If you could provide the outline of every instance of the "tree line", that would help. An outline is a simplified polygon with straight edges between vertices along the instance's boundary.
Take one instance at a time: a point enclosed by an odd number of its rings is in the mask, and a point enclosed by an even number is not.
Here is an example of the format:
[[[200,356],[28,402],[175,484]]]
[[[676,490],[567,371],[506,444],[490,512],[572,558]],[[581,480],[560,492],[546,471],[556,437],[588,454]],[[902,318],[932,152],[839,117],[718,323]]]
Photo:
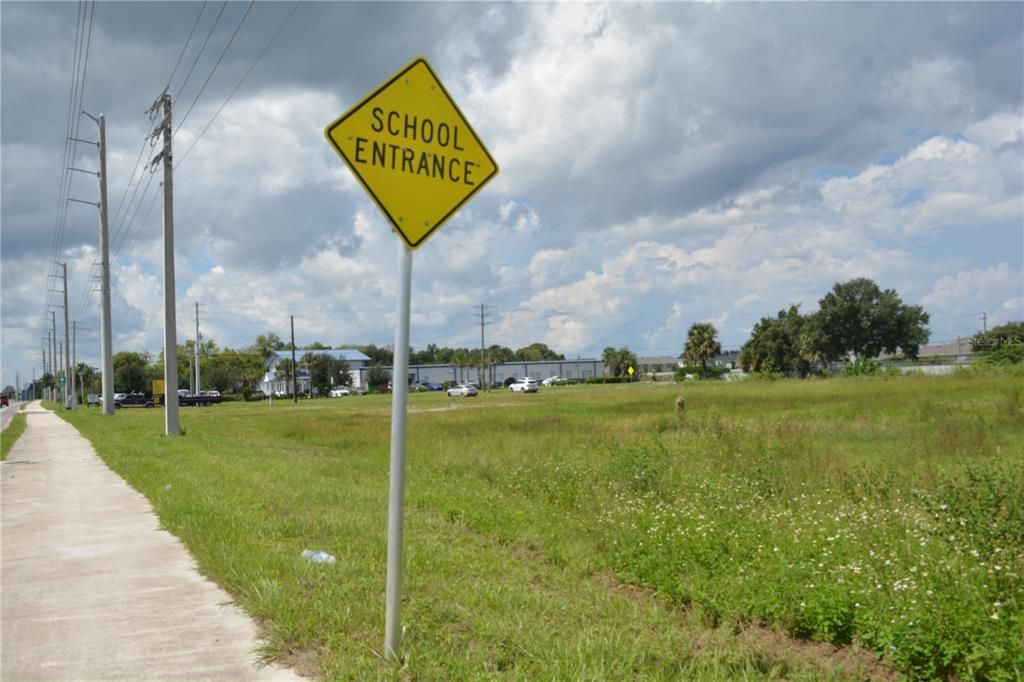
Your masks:
[[[779,373],[804,377],[816,369],[826,369],[833,363],[852,359],[856,361],[870,360],[884,354],[898,354],[916,360],[921,347],[929,339],[929,315],[920,306],[904,304],[895,290],[881,288],[871,279],[857,278],[843,283],[838,283],[820,299],[818,312],[802,315],[799,305],[793,305],[772,317],[762,317],[753,327],[750,338],[740,348],[738,364],[746,372]],[[701,365],[706,377],[708,362],[722,351],[714,326],[708,323],[697,323],[690,328],[682,357],[689,363]]]
[[[860,278],[837,284],[819,300],[819,311],[804,315],[797,304],[758,320],[739,352],[738,362],[743,371],[803,376],[840,360],[872,360],[885,353],[916,359],[921,347],[929,340],[929,316],[921,306],[905,304],[894,289],[881,289],[872,279]],[[260,382],[274,353],[289,348],[276,333],[259,334],[252,345],[244,349],[219,348],[213,340],[203,341],[199,349],[201,386],[235,394]],[[428,345],[420,351],[410,348],[410,365],[440,364],[461,367],[479,367],[519,361],[565,360],[565,356],[540,342],[514,349],[496,344],[486,348],[482,358],[480,349]],[[114,355],[114,383],[116,392],[147,392],[153,380],[163,378],[163,354],[125,351]],[[304,346],[297,352],[298,366],[308,372],[311,384],[324,394],[333,386],[350,385],[349,365],[342,359],[307,351],[333,349],[318,341]],[[991,361],[1003,364],[1024,362],[1024,323],[1012,322],[971,338],[972,347]],[[714,358],[722,352],[714,324],[701,321],[690,326],[680,358],[707,377]],[[370,344],[335,346],[335,349],[357,349],[369,358],[371,379],[387,381],[383,367],[393,365],[393,349]],[[608,347],[602,352],[602,361],[612,376],[625,376],[638,358],[628,347]],[[191,340],[177,347],[179,386],[190,389],[195,353],[195,343]],[[82,362],[75,368],[85,393],[100,392],[99,372]],[[289,357],[276,365],[276,379],[290,381],[294,369]],[[57,386],[57,378],[48,373],[36,381],[37,388]]]
[[[242,349],[220,348],[212,338],[202,341],[199,346],[200,388],[239,394],[257,385],[267,372],[271,355],[291,349],[276,333],[259,334],[251,346]],[[340,349],[356,349],[368,357],[372,373],[375,369],[386,384],[389,377],[382,367],[393,365],[393,349],[373,344],[331,346],[317,341],[296,349],[296,363],[300,372],[307,372],[311,386],[324,396],[333,386],[349,386],[352,382],[349,365],[344,359],[309,351]],[[115,392],[149,392],[154,381],[164,377],[164,354],[133,351],[122,351],[113,356],[113,378]],[[449,364],[462,367],[477,367],[481,365],[480,349],[452,348],[430,344],[420,352],[410,348],[410,364]],[[565,356],[556,352],[543,343],[535,343],[515,349],[495,344],[486,349],[484,359],[487,366],[515,361],[564,360]],[[194,377],[195,341],[189,340],[177,346],[176,361],[180,388],[192,390]],[[80,362],[76,369],[83,393],[97,393],[101,392],[99,371]],[[289,356],[275,365],[275,379],[290,382],[295,369]],[[38,388],[57,386],[57,378],[49,373],[36,380]]]

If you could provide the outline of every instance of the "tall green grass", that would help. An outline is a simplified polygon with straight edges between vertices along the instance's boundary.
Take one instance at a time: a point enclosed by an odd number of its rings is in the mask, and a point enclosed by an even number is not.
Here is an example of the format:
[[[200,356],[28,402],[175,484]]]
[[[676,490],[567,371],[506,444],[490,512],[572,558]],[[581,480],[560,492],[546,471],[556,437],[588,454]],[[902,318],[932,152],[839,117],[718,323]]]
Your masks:
[[[111,418],[84,411],[62,414],[93,441],[103,458],[152,501],[163,523],[185,541],[202,566],[264,624],[269,640],[266,652],[324,675],[351,678],[398,675],[411,678],[618,679],[853,678],[883,674],[887,665],[911,678],[1018,679],[1024,675],[1024,417],[1018,380],[998,375],[964,375],[947,378],[919,377],[727,384],[564,387],[529,396],[499,392],[465,401],[428,393],[411,395],[408,439],[404,667],[396,671],[381,661],[389,412],[388,398],[372,396],[292,404],[230,405],[181,412],[187,436],[164,438],[160,411],[123,411]],[[331,566],[310,565],[299,558],[305,547],[327,550],[339,559]],[[816,642],[872,650],[876,658],[832,656]],[[683,393],[688,411],[680,424],[674,415],[674,397]]]
[[[26,429],[27,423],[27,417],[22,411],[13,416],[7,427],[0,434],[0,461],[6,460],[7,457],[14,444]]]

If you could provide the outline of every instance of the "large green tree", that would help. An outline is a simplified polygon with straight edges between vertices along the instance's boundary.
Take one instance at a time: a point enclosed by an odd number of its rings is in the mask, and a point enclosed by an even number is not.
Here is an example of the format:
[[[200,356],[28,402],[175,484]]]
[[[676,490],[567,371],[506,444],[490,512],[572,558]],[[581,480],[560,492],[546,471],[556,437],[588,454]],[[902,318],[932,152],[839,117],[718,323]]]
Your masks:
[[[383,387],[390,381],[391,377],[389,373],[378,362],[369,366],[367,373],[367,385],[379,388]]]
[[[216,354],[201,360],[201,385],[206,388],[214,388],[222,392],[229,392],[239,393],[246,387],[252,387],[261,379],[265,372],[265,367],[261,356],[252,352],[241,352],[230,349],[224,349]]]
[[[515,360],[524,361],[563,360],[565,355],[556,352],[543,343],[537,342],[520,348],[515,351]]]
[[[806,376],[812,365],[811,357],[804,350],[804,334],[807,318],[799,313],[799,306],[793,305],[787,310],[780,310],[776,318],[764,317],[753,328],[750,339],[742,346],[739,356],[739,364],[746,372],[781,372]]]
[[[391,348],[387,347],[379,347],[374,344],[356,346],[348,345],[341,348],[350,348],[358,350],[367,356],[370,360],[370,364],[379,364],[389,366],[393,364],[393,352]]]
[[[893,289],[882,290],[872,279],[857,278],[844,283],[838,283],[819,301],[818,324],[821,335],[821,353],[827,361],[843,359],[852,354],[857,358],[874,358],[883,353],[901,353],[910,358],[916,358],[921,345],[927,342],[929,335],[927,327],[929,316],[920,306],[905,305]]]
[[[148,354],[127,351],[123,351],[114,355],[112,359],[113,369],[114,391],[127,393],[134,392],[144,392],[148,389],[152,374]]]
[[[323,353],[305,353],[300,363],[308,369],[311,384],[320,396],[326,396],[333,386],[350,386],[352,381],[347,360]]]
[[[510,362],[515,359],[515,352],[508,347],[497,344],[494,344],[487,348],[486,353],[487,359],[489,364],[494,365]]]
[[[265,364],[269,361],[274,352],[285,348],[285,344],[277,334],[268,331],[268,333],[257,336],[253,345],[249,348],[250,352],[255,353],[262,357]]]
[[[689,364],[693,365],[700,364],[702,368],[702,377],[707,378],[707,365],[721,350],[721,345],[717,338],[717,331],[711,323],[694,323],[689,330],[682,357]]]

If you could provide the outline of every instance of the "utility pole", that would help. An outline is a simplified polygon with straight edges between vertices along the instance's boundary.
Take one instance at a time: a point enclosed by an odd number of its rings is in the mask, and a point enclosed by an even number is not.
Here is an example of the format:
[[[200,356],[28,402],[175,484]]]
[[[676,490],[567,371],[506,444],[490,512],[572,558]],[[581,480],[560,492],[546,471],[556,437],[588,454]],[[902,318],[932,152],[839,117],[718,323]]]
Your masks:
[[[51,310],[52,332],[51,366],[54,379],[54,388],[51,396],[51,400],[56,400],[57,386],[60,384],[56,384],[58,367],[58,358],[60,357],[57,353],[57,341],[56,324],[55,311]]]
[[[37,389],[35,371],[35,366],[32,369],[32,398],[34,401],[37,397]]]
[[[176,340],[175,284],[173,222],[173,191],[172,172],[173,168],[171,118],[171,96],[165,91],[154,103],[150,111],[155,112],[162,109],[163,115],[162,121],[153,132],[153,137],[163,136],[163,148],[161,153],[154,158],[153,165],[162,160],[164,177],[164,292],[165,314],[164,352],[165,414],[165,435],[170,436],[180,436]]]
[[[100,252],[101,308],[100,352],[102,414],[114,415],[113,391],[111,299],[109,251],[106,151],[105,118],[102,112],[96,120],[99,128],[99,175],[100,209],[99,242]]]
[[[983,333],[987,333],[987,312],[983,311],[980,316],[979,316],[983,323]]]
[[[75,409],[78,394],[75,387],[78,385],[77,360],[77,321],[72,321],[72,344],[71,359],[72,387],[71,395],[72,397],[72,409]]]
[[[47,350],[49,346],[49,332],[47,332],[47,340],[46,345],[43,349],[43,367],[42,372],[44,377],[47,373],[48,364],[47,357]],[[43,401],[48,399],[48,388],[44,386],[42,397]]]
[[[200,347],[201,337],[199,329],[199,302],[195,303],[195,321],[196,329],[194,355],[194,371],[193,394],[199,396],[200,388]]]
[[[291,375],[292,373],[292,386],[293,402],[297,404],[298,400],[296,386],[297,367],[296,362],[296,352],[294,332],[294,315],[290,316],[291,324],[291,340],[292,362]]]
[[[64,314],[64,334],[65,338],[64,345],[65,376],[64,397],[65,408],[73,411],[76,393],[73,368],[71,362],[71,351],[68,296],[67,267],[67,262],[62,263]]]
[[[479,377],[481,390],[490,389],[490,381],[485,380],[484,375],[486,366],[485,355],[485,348],[484,331],[486,323],[485,310],[485,306],[481,302],[480,309],[480,338],[481,360]]]

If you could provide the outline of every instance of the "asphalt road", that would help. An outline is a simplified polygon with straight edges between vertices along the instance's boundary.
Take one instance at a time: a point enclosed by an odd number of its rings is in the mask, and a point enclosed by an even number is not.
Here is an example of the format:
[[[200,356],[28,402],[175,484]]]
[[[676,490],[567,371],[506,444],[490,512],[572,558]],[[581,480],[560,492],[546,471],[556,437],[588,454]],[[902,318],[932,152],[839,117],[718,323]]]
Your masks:
[[[13,417],[17,412],[22,403],[12,401],[8,407],[0,408],[0,431],[5,430]]]

